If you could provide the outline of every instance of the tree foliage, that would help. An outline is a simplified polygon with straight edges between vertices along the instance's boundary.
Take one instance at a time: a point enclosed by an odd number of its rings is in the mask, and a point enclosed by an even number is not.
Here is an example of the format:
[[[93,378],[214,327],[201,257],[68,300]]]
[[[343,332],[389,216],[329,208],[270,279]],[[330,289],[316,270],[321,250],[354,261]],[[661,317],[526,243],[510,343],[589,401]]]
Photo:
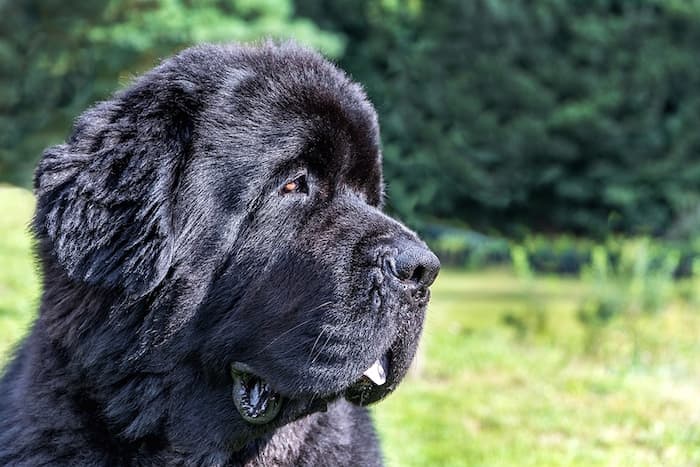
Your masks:
[[[340,54],[344,45],[338,36],[321,31],[309,20],[293,17],[293,6],[290,0],[209,0],[193,2],[185,0],[112,0],[105,2],[41,0],[0,1],[0,27],[4,33],[0,37],[0,93],[0,181],[28,185],[34,165],[44,147],[64,139],[75,116],[97,100],[103,99],[134,75],[157,64],[158,60],[192,44],[203,42],[250,41],[264,37],[291,38],[318,48],[332,56]]]
[[[249,40],[265,36],[297,38],[336,58],[367,90],[381,115],[389,209],[418,228],[433,224],[465,225],[487,232],[559,231],[600,236],[612,232],[657,234],[690,232],[700,226],[700,80],[696,46],[700,41],[700,0],[295,0],[118,0],[68,3],[52,0],[0,1],[0,141],[0,180],[26,184],[42,148],[64,138],[75,115],[131,77],[182,47],[202,41]]]
[[[696,53],[700,37],[700,1],[585,0],[575,1],[448,0],[422,1],[298,1],[300,13],[312,17],[321,27],[342,32],[350,46],[341,61],[365,86],[381,112],[390,207],[413,224],[450,220],[483,229],[515,233],[524,228],[603,235],[610,231],[662,233],[695,211],[700,202],[700,67]]]

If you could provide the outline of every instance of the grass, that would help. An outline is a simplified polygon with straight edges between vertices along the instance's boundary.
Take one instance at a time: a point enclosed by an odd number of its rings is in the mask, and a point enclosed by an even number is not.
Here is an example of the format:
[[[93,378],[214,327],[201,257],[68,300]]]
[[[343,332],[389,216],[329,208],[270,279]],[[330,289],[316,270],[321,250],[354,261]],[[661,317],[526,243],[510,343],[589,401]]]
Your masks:
[[[415,368],[395,393],[373,409],[389,466],[542,466],[553,465],[590,466],[700,465],[700,312],[679,300],[663,313],[639,319],[633,336],[624,320],[613,321],[600,336],[595,354],[582,353],[585,335],[574,315],[586,291],[580,281],[543,276],[524,283],[507,271],[496,270],[477,273],[443,270],[434,288],[422,344]],[[30,242],[26,230],[34,204],[30,192],[0,186],[0,340],[0,361],[25,331],[37,306],[38,283],[30,253]],[[536,306],[547,318],[544,330],[522,333],[504,323],[504,315],[528,317]],[[632,352],[635,337],[642,352]]]
[[[574,317],[584,291],[580,282],[553,277],[535,279],[535,290],[524,290],[524,284],[504,270],[475,273],[444,271],[436,283],[426,326],[418,369],[392,396],[373,410],[384,442],[389,466],[560,465],[574,466],[617,465],[696,465],[700,463],[700,314],[679,302],[661,315],[642,319],[637,331],[643,351],[640,359],[633,358],[633,337],[621,320],[605,330],[595,357],[582,354],[584,331]],[[530,312],[533,301],[546,308],[549,323],[544,333],[522,337],[503,323],[503,315]]]
[[[22,336],[35,312],[39,290],[39,283],[31,253],[31,241],[27,231],[34,207],[34,200],[32,194],[26,190],[0,185],[0,246],[0,366],[4,362],[11,346]]]

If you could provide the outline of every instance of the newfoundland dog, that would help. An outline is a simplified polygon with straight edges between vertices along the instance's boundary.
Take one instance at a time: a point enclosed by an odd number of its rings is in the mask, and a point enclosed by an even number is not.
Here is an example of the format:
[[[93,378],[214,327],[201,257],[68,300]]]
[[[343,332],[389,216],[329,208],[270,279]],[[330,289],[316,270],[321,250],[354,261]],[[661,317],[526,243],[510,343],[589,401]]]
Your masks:
[[[33,226],[44,281],[39,316],[0,381],[0,465],[212,465],[380,465],[382,457],[366,406],[389,394],[405,375],[415,351],[429,297],[428,289],[439,271],[439,261],[409,229],[382,213],[383,188],[377,117],[361,88],[318,54],[291,44],[257,46],[199,46],[163,62],[112,98],[86,111],[77,121],[68,142],[46,149],[34,178],[37,206]]]

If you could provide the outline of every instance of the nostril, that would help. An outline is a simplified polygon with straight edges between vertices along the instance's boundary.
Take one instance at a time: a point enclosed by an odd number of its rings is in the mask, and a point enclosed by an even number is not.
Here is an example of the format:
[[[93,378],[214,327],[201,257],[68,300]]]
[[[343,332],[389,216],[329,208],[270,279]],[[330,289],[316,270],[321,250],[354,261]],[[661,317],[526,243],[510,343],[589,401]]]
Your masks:
[[[395,259],[395,274],[397,278],[416,287],[427,287],[432,284],[438,273],[440,266],[439,260],[431,251],[424,247],[416,245],[411,245],[399,253]]]
[[[414,270],[412,276],[411,274],[410,280],[417,283],[422,283],[425,272],[425,267],[421,265],[418,265]]]

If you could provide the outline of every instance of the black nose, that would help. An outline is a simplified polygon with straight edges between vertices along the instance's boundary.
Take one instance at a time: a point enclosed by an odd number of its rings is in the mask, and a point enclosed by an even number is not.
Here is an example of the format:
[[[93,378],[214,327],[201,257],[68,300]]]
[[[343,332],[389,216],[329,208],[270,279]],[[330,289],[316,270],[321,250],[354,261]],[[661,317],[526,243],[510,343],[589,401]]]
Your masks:
[[[404,282],[417,287],[427,287],[431,285],[437,276],[440,269],[440,262],[436,255],[426,248],[419,245],[409,244],[400,248],[395,259],[395,272],[397,277]]]

